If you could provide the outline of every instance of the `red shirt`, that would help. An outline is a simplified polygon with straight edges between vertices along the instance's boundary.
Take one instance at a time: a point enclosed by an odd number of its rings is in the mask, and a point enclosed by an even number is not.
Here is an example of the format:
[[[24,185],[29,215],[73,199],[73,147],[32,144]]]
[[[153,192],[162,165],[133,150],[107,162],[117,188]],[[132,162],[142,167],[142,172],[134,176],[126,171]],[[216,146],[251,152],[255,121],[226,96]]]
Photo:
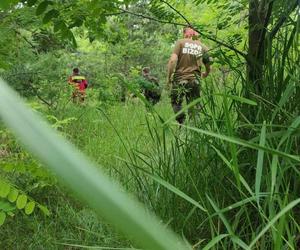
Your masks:
[[[79,89],[77,90],[83,91],[87,88],[88,84],[88,83],[85,77],[83,76],[77,75],[74,75],[70,76],[68,80],[69,84],[71,84],[75,85],[76,89]]]

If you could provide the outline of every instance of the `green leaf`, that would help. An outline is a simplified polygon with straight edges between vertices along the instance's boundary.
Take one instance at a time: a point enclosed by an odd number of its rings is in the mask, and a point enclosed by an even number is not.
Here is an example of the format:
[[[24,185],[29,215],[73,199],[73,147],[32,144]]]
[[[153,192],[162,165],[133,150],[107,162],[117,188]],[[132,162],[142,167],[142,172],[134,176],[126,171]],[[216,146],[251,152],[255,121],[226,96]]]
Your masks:
[[[27,196],[25,195],[21,195],[17,198],[16,205],[18,209],[22,209],[26,206],[27,200]]]
[[[66,33],[68,30],[68,28],[64,21],[58,21],[54,23],[54,32],[58,32],[59,31],[63,33]]]
[[[9,194],[10,190],[10,185],[8,183],[4,182],[0,182],[0,197],[4,198]]]
[[[0,200],[0,210],[1,210],[5,212],[9,212],[15,210],[15,206],[14,206],[10,203],[6,201]]]
[[[29,6],[33,6],[37,1],[38,0],[28,0],[27,3]]]
[[[30,215],[32,213],[33,213],[35,206],[35,202],[33,201],[29,202],[28,202],[25,207],[25,214]]]
[[[59,12],[57,10],[53,9],[49,11],[45,14],[45,15],[43,19],[43,23],[45,24],[51,21],[51,19],[52,19],[59,16]]]
[[[18,196],[18,191],[15,189],[11,189],[11,190],[7,197],[10,202],[15,202]]]
[[[4,224],[6,217],[6,213],[5,213],[1,211],[0,214],[0,226]]]
[[[40,15],[44,13],[46,10],[49,4],[51,4],[51,2],[49,1],[45,1],[41,2],[38,6],[36,10],[36,15]]]
[[[47,207],[44,206],[39,204],[38,207],[42,212],[44,215],[49,216],[50,216],[50,212]]]
[[[105,174],[101,172],[101,168],[95,166],[80,152],[72,145],[64,139],[35,113],[30,110],[20,99],[17,95],[7,84],[0,80],[0,115],[2,119],[18,137],[21,142],[56,174],[65,185],[70,187],[75,192],[100,215],[108,220],[118,228],[132,238],[144,249],[167,250],[180,250],[191,249],[191,247],[163,225],[162,226],[161,222],[144,207],[123,191],[125,190],[117,184],[112,182]]]

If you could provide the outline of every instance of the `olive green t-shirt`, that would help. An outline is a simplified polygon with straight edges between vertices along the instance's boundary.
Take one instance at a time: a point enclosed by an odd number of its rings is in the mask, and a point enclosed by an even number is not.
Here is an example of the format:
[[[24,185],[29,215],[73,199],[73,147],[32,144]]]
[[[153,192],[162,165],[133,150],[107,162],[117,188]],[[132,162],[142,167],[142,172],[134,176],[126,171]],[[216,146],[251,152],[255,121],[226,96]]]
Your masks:
[[[160,88],[158,78],[155,77],[150,75],[144,75],[142,81],[141,79],[140,85],[143,89],[148,90],[158,91]]]
[[[201,72],[201,66],[203,63],[203,58],[205,54],[205,57],[209,49],[199,41],[186,38],[178,40],[174,48],[173,53],[177,55],[178,59],[177,64],[174,75],[174,80],[178,81],[179,80],[192,80],[196,78],[196,74],[200,76]]]

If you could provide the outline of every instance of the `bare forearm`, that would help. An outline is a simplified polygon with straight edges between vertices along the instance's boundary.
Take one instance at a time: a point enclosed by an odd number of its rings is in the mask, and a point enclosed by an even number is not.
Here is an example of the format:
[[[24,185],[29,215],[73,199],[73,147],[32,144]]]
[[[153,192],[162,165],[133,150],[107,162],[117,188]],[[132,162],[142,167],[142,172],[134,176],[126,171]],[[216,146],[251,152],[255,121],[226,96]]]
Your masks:
[[[210,73],[211,69],[211,65],[209,64],[205,64],[205,67],[207,75]]]
[[[173,72],[174,74],[176,63],[175,61],[170,60],[168,64],[168,79],[170,82]]]
[[[205,67],[206,71],[201,73],[202,78],[206,78],[209,74],[211,70],[211,68],[210,64],[205,64]]]
[[[172,78],[171,80],[172,76],[172,75],[174,72],[177,64],[178,58],[177,54],[175,54],[173,53],[170,58],[168,64],[168,78],[167,80],[170,85]]]

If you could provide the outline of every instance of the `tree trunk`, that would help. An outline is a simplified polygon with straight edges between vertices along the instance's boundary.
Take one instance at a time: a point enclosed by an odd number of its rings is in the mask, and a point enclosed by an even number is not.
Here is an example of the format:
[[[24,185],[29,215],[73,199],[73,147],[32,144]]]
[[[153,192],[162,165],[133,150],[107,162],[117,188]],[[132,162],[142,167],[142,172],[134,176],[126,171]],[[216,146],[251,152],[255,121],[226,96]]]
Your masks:
[[[295,10],[298,5],[299,0],[292,0],[287,3],[286,2],[285,11],[278,20],[271,31],[267,31],[273,12],[273,6],[276,2],[278,5],[278,1],[274,0],[249,0],[249,16],[248,20],[249,28],[248,38],[249,40],[249,44],[247,56],[247,72],[248,86],[246,86],[246,96],[249,96],[250,92],[253,92],[258,95],[263,95],[263,85],[262,81],[264,72],[264,67],[266,59],[266,50],[267,46],[272,46],[272,41],[275,36],[282,26],[286,21],[291,13]],[[269,42],[271,44],[266,44]]]
[[[247,72],[248,84],[246,96],[253,92],[259,95],[262,93],[262,88],[263,70],[265,59],[265,39],[266,31],[269,20],[271,13],[270,5],[267,0],[249,0],[249,17],[248,21],[249,25],[249,31],[248,36],[249,42],[247,62]]]

